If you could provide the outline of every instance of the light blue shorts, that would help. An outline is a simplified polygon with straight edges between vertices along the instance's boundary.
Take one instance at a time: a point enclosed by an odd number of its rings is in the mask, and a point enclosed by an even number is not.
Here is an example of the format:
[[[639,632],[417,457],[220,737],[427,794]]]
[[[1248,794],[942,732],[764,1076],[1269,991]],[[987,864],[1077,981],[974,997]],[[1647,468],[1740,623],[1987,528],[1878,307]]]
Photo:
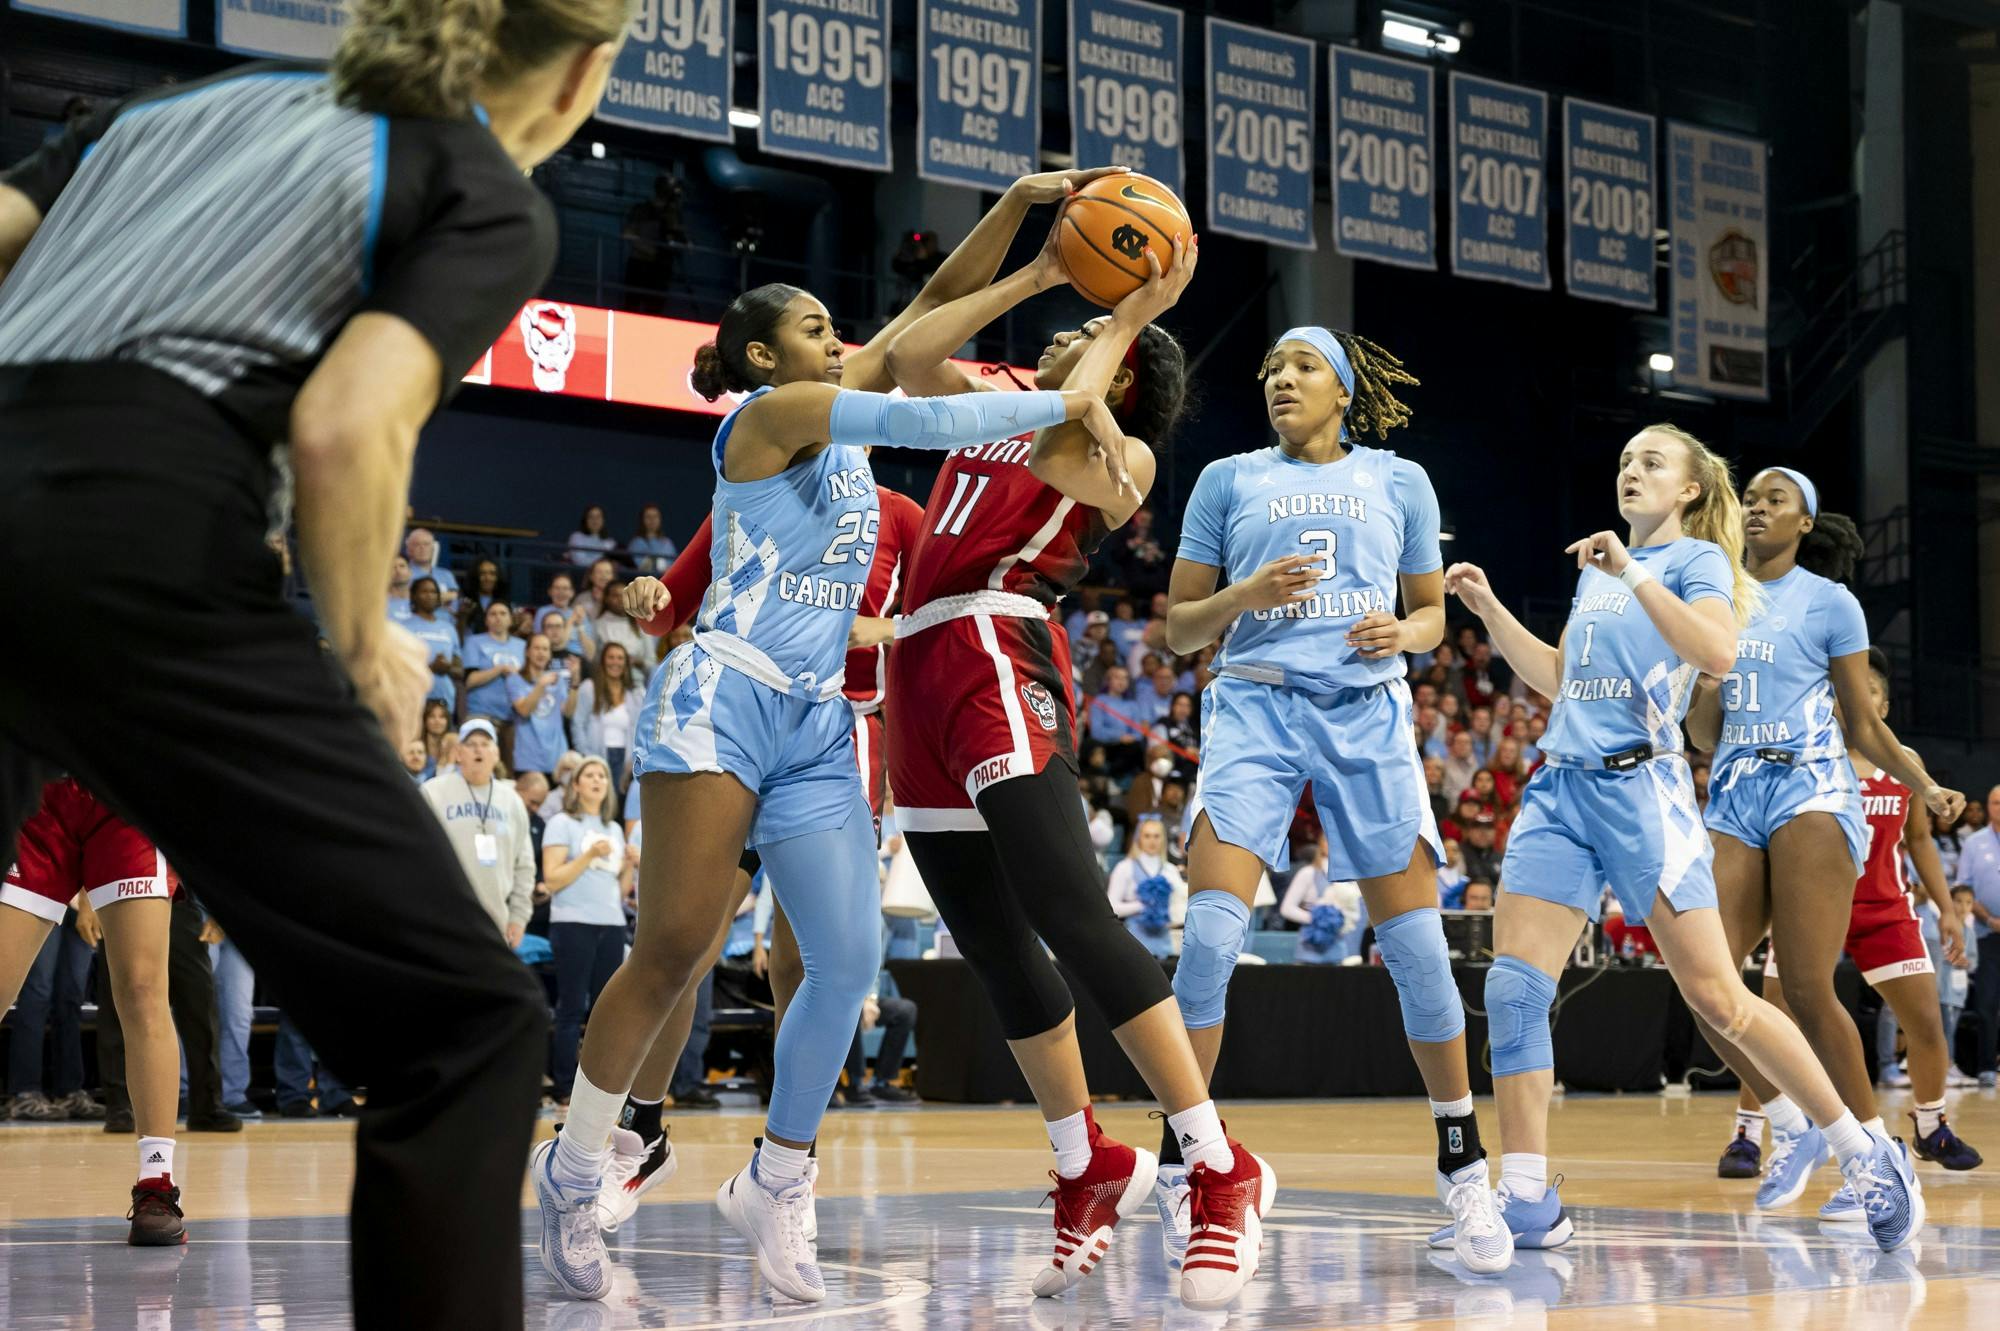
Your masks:
[[[858,799],[865,802],[853,741],[854,711],[843,696],[817,701],[782,694],[717,661],[691,642],[675,649],[650,680],[635,739],[634,774],[722,772],[736,777],[759,797],[749,842],[754,846],[845,825]]]
[[[1305,786],[1310,782],[1329,849],[1328,877],[1336,881],[1379,877],[1404,871],[1419,840],[1429,848],[1433,864],[1442,862],[1442,848],[1414,738],[1409,689],[1403,680],[1321,694],[1225,676],[1215,679],[1202,693],[1202,759],[1186,815],[1185,832],[1191,838],[1196,819],[1205,812],[1219,840],[1250,851],[1275,870],[1289,865],[1289,829]]]
[[[1867,826],[1858,786],[1850,761],[1845,757],[1819,759],[1789,766],[1745,754],[1712,771],[1706,821],[1710,830],[1730,836],[1755,849],[1766,849],[1777,830],[1805,812],[1830,813],[1840,825],[1859,876],[1867,856]]]
[[[1669,754],[1624,771],[1543,766],[1530,780],[1509,837],[1501,874],[1504,891],[1577,908],[1598,920],[1604,886],[1612,887],[1629,922],[1643,923],[1661,892],[1677,912],[1716,905],[1712,846],[1696,805],[1691,772],[1685,758]]]

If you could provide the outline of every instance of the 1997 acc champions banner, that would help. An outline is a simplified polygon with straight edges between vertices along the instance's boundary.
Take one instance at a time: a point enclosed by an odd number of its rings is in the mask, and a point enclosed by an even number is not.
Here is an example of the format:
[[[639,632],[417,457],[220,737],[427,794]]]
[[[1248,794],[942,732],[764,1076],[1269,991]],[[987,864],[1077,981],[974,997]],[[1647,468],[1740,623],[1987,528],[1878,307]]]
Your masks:
[[[1185,178],[1182,77],[1183,17],[1179,11],[1142,0],[1069,0],[1069,83],[1073,159],[1079,169],[1118,164],[1148,175],[1183,194]]]
[[[1668,154],[1672,208],[1672,333],[1675,382],[1719,395],[1763,399],[1769,397],[1766,316],[1769,289],[1767,145],[1759,141],[1670,122]]]
[[[1017,178],[1039,170],[1041,0],[922,0],[919,6],[919,104],[918,151],[920,176],[1002,192]]]
[[[1344,255],[1432,271],[1437,267],[1433,194],[1434,76],[1429,66],[1335,45],[1330,58],[1330,99],[1333,146],[1333,226],[1336,251]]]
[[[696,138],[729,142],[734,137],[728,120],[733,94],[734,0],[640,0],[596,113],[597,118],[613,123]]]
[[[892,168],[889,77],[890,29],[889,0],[758,0],[760,73],[758,146],[760,151],[839,165],[886,171]]]
[[[1209,17],[1207,21],[1207,68],[1209,196],[1206,230],[1298,249],[1316,249],[1313,208],[1315,41]]]

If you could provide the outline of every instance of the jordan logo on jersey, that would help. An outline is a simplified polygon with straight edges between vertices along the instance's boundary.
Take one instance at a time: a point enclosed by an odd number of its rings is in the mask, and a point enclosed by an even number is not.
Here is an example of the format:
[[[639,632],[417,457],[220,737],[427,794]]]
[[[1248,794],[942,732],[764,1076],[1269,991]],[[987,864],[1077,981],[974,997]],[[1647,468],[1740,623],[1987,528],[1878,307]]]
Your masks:
[[[1020,686],[1021,695],[1044,730],[1053,731],[1057,726],[1057,715],[1055,702],[1048,689],[1038,682],[1027,682]]]

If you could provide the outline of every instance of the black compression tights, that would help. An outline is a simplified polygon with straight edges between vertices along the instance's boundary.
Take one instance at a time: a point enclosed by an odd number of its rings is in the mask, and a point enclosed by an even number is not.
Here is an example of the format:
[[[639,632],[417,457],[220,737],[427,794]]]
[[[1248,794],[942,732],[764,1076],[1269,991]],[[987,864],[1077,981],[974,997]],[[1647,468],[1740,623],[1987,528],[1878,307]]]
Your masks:
[[[1025,1039],[1054,1029],[1074,1010],[1071,993],[1047,954],[1052,951],[1114,1029],[1172,996],[1161,965],[1114,915],[1078,797],[1074,772],[1058,759],[1037,775],[997,782],[977,798],[987,832],[911,832],[906,837],[919,871],[955,943],[979,975],[1009,1040]]]

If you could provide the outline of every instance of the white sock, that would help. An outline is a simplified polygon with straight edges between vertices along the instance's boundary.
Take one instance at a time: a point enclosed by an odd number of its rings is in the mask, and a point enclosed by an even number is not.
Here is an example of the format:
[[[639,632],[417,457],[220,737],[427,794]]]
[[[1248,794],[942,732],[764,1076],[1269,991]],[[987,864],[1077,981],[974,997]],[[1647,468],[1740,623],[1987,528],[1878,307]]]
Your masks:
[[[1469,1093],[1459,1099],[1448,1102],[1441,1102],[1433,1099],[1429,1102],[1434,1118],[1455,1118],[1470,1115],[1473,1111],[1473,1098]]]
[[[1850,1111],[1843,1111],[1841,1119],[1822,1128],[1827,1141],[1834,1151],[1841,1164],[1873,1150],[1873,1141],[1868,1132]]]
[[[1945,1102],[1942,1098],[1930,1103],[1918,1103],[1915,1107],[1915,1115],[1918,1135],[1925,1137],[1932,1135],[1943,1122],[1945,1111]]]
[[[1779,1096],[1765,1102],[1764,1111],[1774,1131],[1795,1135],[1803,1133],[1810,1125],[1804,1113],[1784,1096]]]
[[[579,1068],[574,1079],[569,1110],[562,1132],[558,1135],[550,1171],[556,1183],[566,1189],[585,1190],[596,1188],[601,1180],[608,1152],[609,1135],[621,1115],[626,1095],[626,1090],[610,1091],[594,1086]]]
[[[1512,1195],[1528,1202],[1539,1202],[1546,1193],[1547,1159],[1546,1155],[1519,1153],[1503,1153],[1501,1159],[1501,1182]]]
[[[1064,1178],[1076,1178],[1085,1172],[1090,1162],[1091,1152],[1087,1111],[1080,1111],[1061,1119],[1044,1123],[1057,1158],[1058,1173]]]
[[[793,1148],[774,1142],[767,1135],[758,1151],[756,1173],[757,1180],[773,1192],[804,1179],[810,1155],[810,1148]]]
[[[1201,1163],[1218,1172],[1227,1173],[1233,1170],[1235,1162],[1213,1101],[1208,1100],[1167,1118],[1180,1144],[1184,1161],[1190,1167]]]
[[[138,1141],[140,1166],[139,1181],[170,1178],[173,1171],[175,1147],[175,1142],[173,1138],[141,1136]]]
[[[1745,1136],[1751,1143],[1761,1145],[1766,1121],[1766,1113],[1739,1109],[1736,1114],[1735,1130]]]
[[[1888,1134],[1883,1117],[1879,1114],[1874,1117],[1862,1123],[1862,1127],[1869,1132],[1886,1137]]]

